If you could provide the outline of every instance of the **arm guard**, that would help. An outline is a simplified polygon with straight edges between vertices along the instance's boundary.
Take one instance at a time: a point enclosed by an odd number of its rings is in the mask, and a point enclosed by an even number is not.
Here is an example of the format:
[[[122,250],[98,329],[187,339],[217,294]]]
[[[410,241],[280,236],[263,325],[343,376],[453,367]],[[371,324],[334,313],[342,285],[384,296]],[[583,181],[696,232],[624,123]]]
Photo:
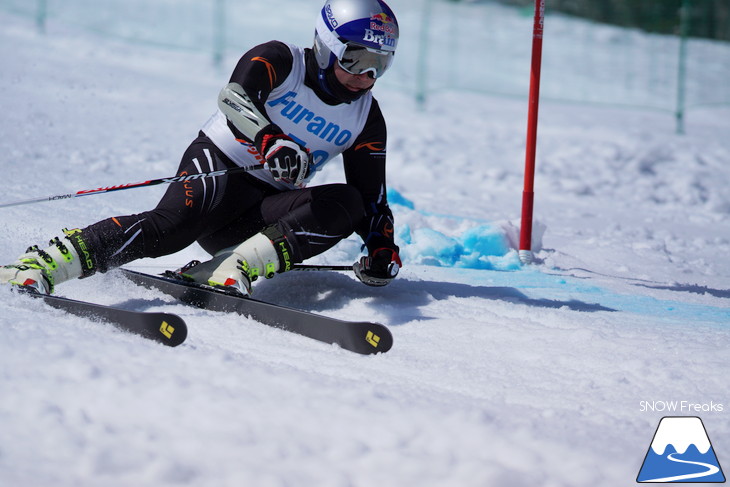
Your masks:
[[[236,83],[230,83],[221,90],[218,99],[218,107],[227,118],[234,126],[238,130],[252,141],[256,139],[257,134],[264,128],[271,124],[267,117],[259,111],[251,99],[240,84]]]

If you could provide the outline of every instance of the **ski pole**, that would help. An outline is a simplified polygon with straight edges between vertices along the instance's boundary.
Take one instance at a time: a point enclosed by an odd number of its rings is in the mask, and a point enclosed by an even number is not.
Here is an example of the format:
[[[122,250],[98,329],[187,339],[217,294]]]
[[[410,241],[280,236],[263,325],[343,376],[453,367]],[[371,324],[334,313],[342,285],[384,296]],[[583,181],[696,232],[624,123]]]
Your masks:
[[[266,166],[262,166],[237,167],[204,173],[185,175],[149,180],[141,182],[118,185],[78,191],[73,193],[53,195],[45,197],[31,199],[0,204],[0,208],[12,207],[40,202],[66,199],[130,189],[136,188],[147,187],[163,184],[184,183],[199,179],[216,177],[241,172],[250,172],[264,168]]]
[[[291,270],[294,271],[332,271],[352,271],[354,266],[350,265],[328,265],[306,264],[293,264]]]

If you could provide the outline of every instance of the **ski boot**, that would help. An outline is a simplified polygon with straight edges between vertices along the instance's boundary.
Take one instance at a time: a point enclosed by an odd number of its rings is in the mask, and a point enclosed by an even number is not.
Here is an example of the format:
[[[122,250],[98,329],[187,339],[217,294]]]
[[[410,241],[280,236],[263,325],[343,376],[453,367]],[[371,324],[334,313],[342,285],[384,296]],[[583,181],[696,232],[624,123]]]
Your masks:
[[[12,264],[0,267],[0,283],[6,283],[27,288],[33,291],[46,294],[51,294],[58,283],[81,277],[85,274],[85,270],[90,264],[92,269],[93,267],[86,251],[87,260],[83,262],[76,247],[77,242],[84,242],[79,238],[74,239],[73,235],[81,232],[77,230],[64,230],[65,236],[61,238],[56,237],[49,242],[49,247],[42,249],[36,245],[31,247]]]
[[[175,272],[178,276],[186,280],[213,287],[230,294],[241,296],[250,296],[252,292],[252,282],[261,276],[272,278],[275,274],[291,269],[292,252],[286,237],[274,226],[270,226],[242,243],[222,250],[216,253],[213,258],[205,262],[194,261]]]

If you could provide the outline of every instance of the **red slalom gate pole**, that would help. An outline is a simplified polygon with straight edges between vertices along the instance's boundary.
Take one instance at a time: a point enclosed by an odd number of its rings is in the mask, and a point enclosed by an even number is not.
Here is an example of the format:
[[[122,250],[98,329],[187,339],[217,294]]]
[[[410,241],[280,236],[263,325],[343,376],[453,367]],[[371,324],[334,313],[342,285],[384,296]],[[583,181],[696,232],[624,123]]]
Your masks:
[[[519,259],[522,263],[527,264],[532,263],[533,255],[531,246],[533,219],[535,161],[536,151],[538,114],[541,64],[545,6],[545,0],[535,0],[535,12],[533,34],[529,98],[528,119],[524,183],[522,206],[522,218],[520,230]]]

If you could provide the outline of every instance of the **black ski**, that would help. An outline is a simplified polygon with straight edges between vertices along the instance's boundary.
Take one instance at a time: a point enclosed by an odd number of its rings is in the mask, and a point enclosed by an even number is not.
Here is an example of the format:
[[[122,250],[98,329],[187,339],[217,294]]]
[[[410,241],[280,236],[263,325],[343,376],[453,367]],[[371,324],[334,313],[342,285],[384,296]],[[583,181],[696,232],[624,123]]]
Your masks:
[[[145,312],[133,311],[59,296],[43,294],[26,289],[25,293],[30,296],[41,299],[47,304],[55,308],[60,309],[75,315],[110,324],[119,329],[128,332],[150,339],[168,346],[175,347],[184,342],[187,336],[187,326],[183,319],[174,314],[158,312]]]
[[[161,291],[187,304],[206,309],[225,312],[234,312],[251,318],[261,323],[295,333],[327,343],[332,343],[350,351],[362,354],[373,354],[387,351],[392,347],[393,339],[389,329],[382,324],[367,322],[350,322],[296,309],[269,303],[250,298],[235,296],[207,287],[173,278],[147,274],[127,269],[121,269],[124,275],[136,284]]]

